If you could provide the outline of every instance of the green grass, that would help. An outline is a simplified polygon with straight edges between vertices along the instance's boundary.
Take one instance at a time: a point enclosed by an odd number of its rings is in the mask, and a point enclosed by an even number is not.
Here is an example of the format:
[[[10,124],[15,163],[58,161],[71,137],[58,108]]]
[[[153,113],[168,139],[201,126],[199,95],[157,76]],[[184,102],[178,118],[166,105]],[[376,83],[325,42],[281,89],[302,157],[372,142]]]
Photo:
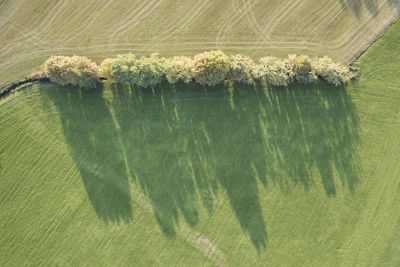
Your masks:
[[[163,56],[192,55],[214,49],[221,49],[228,53],[241,53],[256,58],[267,55],[284,56],[290,53],[317,55],[326,55],[340,62],[348,62],[356,53],[373,39],[376,34],[399,15],[400,3],[396,0],[307,0],[300,1],[283,0],[211,0],[207,1],[187,0],[150,0],[146,1],[104,0],[91,1],[69,0],[1,0],[0,5],[0,72],[0,85],[23,78],[52,55],[84,55],[99,61],[118,53],[131,52],[138,54],[146,54],[159,51]]]
[[[400,26],[399,21],[360,59],[362,75],[359,81],[343,89],[320,85],[304,88],[298,87],[269,89],[260,84],[253,88],[246,87],[205,89],[197,86],[169,88],[165,86],[153,92],[106,86],[100,90],[82,92],[72,88],[60,88],[50,84],[34,85],[0,101],[0,237],[0,265],[84,265],[88,266],[159,265],[212,265],[371,266],[395,266],[400,264],[400,216],[398,209],[400,202],[400,142],[399,138],[400,78],[399,62]]]

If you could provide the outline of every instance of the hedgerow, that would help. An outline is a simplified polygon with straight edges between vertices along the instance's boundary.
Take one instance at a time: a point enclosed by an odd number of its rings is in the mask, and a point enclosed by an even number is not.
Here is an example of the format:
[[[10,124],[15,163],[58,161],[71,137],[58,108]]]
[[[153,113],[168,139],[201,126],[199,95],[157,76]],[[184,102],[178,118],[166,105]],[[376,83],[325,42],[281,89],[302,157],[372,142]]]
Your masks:
[[[201,53],[193,57],[179,56],[168,58],[161,57],[157,54],[152,54],[148,56],[137,57],[131,53],[119,55],[114,58],[107,58],[98,66],[85,57],[74,56],[70,57],[54,56],[49,58],[44,65],[45,74],[49,77],[51,81],[63,85],[74,85],[79,87],[90,88],[96,87],[99,83],[99,78],[103,77],[117,83],[148,88],[152,88],[165,81],[172,84],[180,81],[187,83],[194,81],[202,85],[213,86],[226,80],[240,83],[251,84],[258,79],[263,79],[273,86],[287,86],[293,83],[309,84],[315,82],[319,79],[336,86],[342,85],[355,78],[356,72],[353,68],[334,62],[329,57],[321,57],[311,58],[305,55],[290,55],[286,58],[269,57],[262,57],[256,62],[250,58],[239,54],[229,56],[218,50]]]

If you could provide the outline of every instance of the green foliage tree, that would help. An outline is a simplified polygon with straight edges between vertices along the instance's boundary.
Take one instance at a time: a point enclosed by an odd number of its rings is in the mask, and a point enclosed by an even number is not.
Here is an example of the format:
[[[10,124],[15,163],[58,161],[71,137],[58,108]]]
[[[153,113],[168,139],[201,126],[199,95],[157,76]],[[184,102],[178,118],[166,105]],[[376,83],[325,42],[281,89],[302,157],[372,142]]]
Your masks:
[[[122,84],[127,83],[132,85],[136,85],[144,88],[153,87],[162,82],[164,78],[164,59],[159,57],[159,55],[155,53],[147,57],[145,56],[138,58],[131,53],[127,54],[118,55],[115,59],[107,59],[103,61],[101,65],[102,69],[101,73],[106,77],[110,77],[117,82]]]
[[[106,62],[103,61],[103,65],[105,69],[101,71],[106,74],[111,76],[116,82],[124,84],[125,83],[133,84],[133,79],[131,71],[131,68],[136,68],[137,63],[137,59],[134,54],[130,53],[126,54],[123,54],[119,55],[115,58]]]
[[[154,53],[147,57],[144,56],[137,60],[135,64],[130,67],[131,79],[133,84],[146,88],[155,86],[159,84],[163,81],[165,77],[164,72],[164,60],[159,57],[158,53]]]

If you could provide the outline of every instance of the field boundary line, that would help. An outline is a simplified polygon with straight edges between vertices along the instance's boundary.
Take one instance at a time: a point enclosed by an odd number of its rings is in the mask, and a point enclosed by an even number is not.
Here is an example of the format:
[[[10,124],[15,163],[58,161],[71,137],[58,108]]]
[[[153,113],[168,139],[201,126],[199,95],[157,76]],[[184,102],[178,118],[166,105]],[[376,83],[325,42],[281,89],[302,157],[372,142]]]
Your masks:
[[[3,86],[0,86],[0,99],[8,95],[20,87],[24,85],[30,84],[33,83],[46,83],[50,82],[49,78],[45,76],[42,77],[26,78],[23,80],[12,82]]]
[[[382,37],[385,32],[394,24],[400,19],[399,15],[398,17],[386,22],[382,27],[382,28],[377,31],[374,32],[372,36],[372,37],[369,38],[369,42],[366,44],[353,55],[349,62],[350,64],[354,64],[368,49],[371,45],[373,45],[376,41]]]

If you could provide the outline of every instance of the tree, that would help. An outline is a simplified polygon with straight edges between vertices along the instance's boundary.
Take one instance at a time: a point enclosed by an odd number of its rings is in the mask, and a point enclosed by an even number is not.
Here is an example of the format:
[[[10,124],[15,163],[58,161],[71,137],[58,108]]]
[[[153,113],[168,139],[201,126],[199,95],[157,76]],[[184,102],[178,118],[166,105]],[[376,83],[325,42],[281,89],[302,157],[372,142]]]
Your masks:
[[[312,62],[312,66],[315,70],[317,75],[327,82],[336,86],[344,84],[356,76],[350,71],[349,67],[343,65],[338,63],[334,63],[331,58],[326,57],[320,58],[315,58]]]
[[[232,81],[233,82],[242,82],[248,84],[252,84],[254,81],[252,74],[252,68],[253,70],[255,64],[253,60],[247,56],[243,56],[243,55],[238,54],[236,55],[230,56],[230,60],[229,58],[230,63],[228,75],[228,80]]]
[[[115,59],[108,59],[102,62],[102,73],[110,76],[117,82],[122,84],[127,83],[133,85],[137,85],[145,88],[149,87],[153,87],[158,84],[161,83],[164,77],[163,64],[163,60],[157,54],[153,54],[148,57],[142,56],[141,58],[137,58],[134,54],[130,53],[126,54],[118,55]]]
[[[229,57],[221,51],[217,49],[217,51],[204,52],[195,56],[193,62],[194,77],[195,81],[203,85],[213,86],[221,82],[226,79],[229,71],[230,67]]]
[[[189,57],[183,56],[174,56],[176,57],[166,59],[165,58],[163,62],[164,66],[164,70],[165,76],[168,82],[172,84],[178,82],[178,81],[182,81],[186,83],[190,83],[193,79],[194,75],[193,64],[193,59]]]
[[[287,86],[292,80],[295,74],[289,60],[287,59],[282,59],[274,57],[264,57],[259,60],[259,65],[256,69],[255,76],[259,78],[266,77],[268,83],[274,86]]]
[[[103,72],[107,74],[108,72],[112,78],[117,82],[123,84],[127,83],[132,84],[133,84],[131,69],[132,68],[137,65],[137,59],[134,54],[130,53],[127,54],[123,54],[119,55],[118,54],[116,58],[110,60],[110,62],[104,62],[103,66],[104,68]],[[108,63],[110,69],[111,70],[107,71]]]
[[[78,56],[74,56],[70,57],[66,56],[52,56],[44,63],[43,68],[45,74],[49,77],[50,81],[64,86],[69,85],[76,86],[82,88],[94,88],[100,85],[99,72],[99,68],[96,64],[86,57]]]
[[[132,80],[133,84],[146,88],[153,87],[162,82],[165,77],[163,69],[163,59],[159,57],[158,53],[154,53],[147,57],[144,56],[137,60],[136,64],[131,67],[130,70],[132,76]]]
[[[111,69],[113,62],[116,59],[107,58],[105,59],[104,59],[100,65],[100,75],[103,77],[107,78],[109,80],[115,79],[114,78],[111,72]]]
[[[292,70],[294,74],[294,78],[291,82],[297,81],[298,83],[307,84],[315,82],[318,78],[315,71],[312,66],[312,61],[309,56],[303,55],[298,55],[292,54],[288,56],[288,58],[290,63],[289,64],[292,68]]]

